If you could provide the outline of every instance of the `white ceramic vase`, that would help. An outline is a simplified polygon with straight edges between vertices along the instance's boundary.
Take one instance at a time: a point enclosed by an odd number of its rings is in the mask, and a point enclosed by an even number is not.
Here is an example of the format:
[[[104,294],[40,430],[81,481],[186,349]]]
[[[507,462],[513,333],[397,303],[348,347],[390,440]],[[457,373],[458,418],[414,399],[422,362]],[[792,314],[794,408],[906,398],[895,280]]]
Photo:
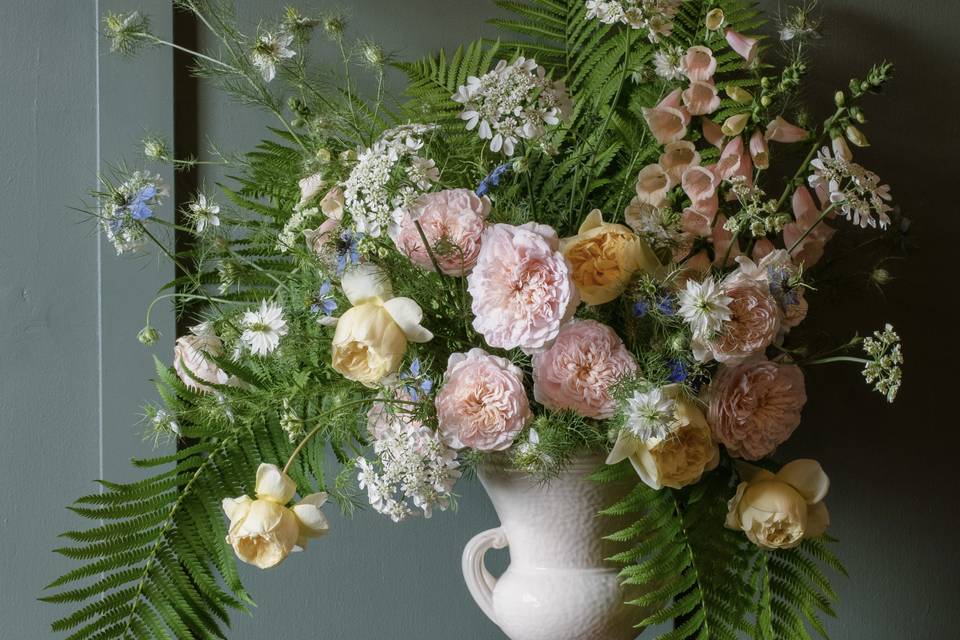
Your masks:
[[[624,604],[625,596],[617,577],[617,569],[603,560],[611,554],[611,546],[601,538],[616,528],[617,523],[598,516],[600,510],[609,506],[625,493],[624,485],[602,485],[587,478],[603,463],[603,458],[592,456],[574,460],[560,476],[546,483],[523,472],[490,468],[479,471],[480,480],[490,497],[502,526],[478,534],[465,547],[462,560],[463,574],[470,593],[483,611],[512,640],[632,640],[641,632],[633,626],[642,616],[641,610]],[[502,577],[494,578],[485,567],[484,556],[487,549],[509,547],[510,565]]]

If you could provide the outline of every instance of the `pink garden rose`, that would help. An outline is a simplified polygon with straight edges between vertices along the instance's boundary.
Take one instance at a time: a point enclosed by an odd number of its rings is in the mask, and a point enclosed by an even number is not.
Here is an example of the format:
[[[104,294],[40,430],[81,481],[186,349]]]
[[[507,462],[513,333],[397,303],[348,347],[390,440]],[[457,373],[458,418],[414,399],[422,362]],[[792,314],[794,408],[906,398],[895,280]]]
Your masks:
[[[532,415],[523,385],[522,371],[506,359],[491,355],[475,347],[467,353],[455,353],[450,356],[444,378],[444,383],[435,400],[440,434],[446,443],[455,450],[467,447],[482,451],[499,451],[509,448]]]
[[[547,408],[556,410],[569,409],[584,417],[603,419],[611,417],[616,412],[616,402],[608,393],[609,388],[626,375],[635,373],[637,369],[636,361],[626,348],[618,335],[609,327],[593,320],[573,320],[562,328],[555,342],[547,351],[537,354],[533,358],[534,398]]]
[[[427,194],[421,197],[415,206],[406,212],[393,238],[398,248],[420,267],[427,270],[434,270],[433,264],[414,223],[419,222],[441,269],[447,275],[462,276],[469,272],[476,262],[480,249],[480,242],[485,226],[485,221],[491,209],[491,203],[487,197],[479,197],[472,191],[465,189],[453,189]]]
[[[770,454],[791,436],[800,423],[802,409],[806,401],[804,377],[800,368],[791,364],[780,364],[756,357],[736,366],[721,366],[709,387],[708,421],[716,439],[725,445],[730,455],[749,460],[756,460]]]
[[[736,364],[756,354],[761,354],[777,337],[781,329],[781,312],[777,303],[769,293],[769,288],[766,282],[744,277],[735,272],[722,283],[723,294],[733,299],[728,305],[732,315],[731,319],[725,322],[719,334],[708,342],[693,341],[691,345],[695,356],[702,361],[708,361],[711,357],[721,363]]]
[[[202,392],[208,392],[213,389],[203,382],[218,385],[230,384],[234,382],[209,356],[218,358],[223,356],[223,344],[220,338],[204,324],[192,328],[192,333],[182,336],[176,340],[174,351],[174,368],[181,381],[190,389]]]
[[[579,302],[579,295],[572,278],[571,266],[559,251],[559,240],[551,228],[544,225],[517,227],[505,224],[496,224],[486,230],[482,238],[478,260],[468,279],[468,290],[472,296],[473,326],[491,346],[504,349],[520,348],[530,353],[544,349],[557,337],[561,325],[572,316]]]

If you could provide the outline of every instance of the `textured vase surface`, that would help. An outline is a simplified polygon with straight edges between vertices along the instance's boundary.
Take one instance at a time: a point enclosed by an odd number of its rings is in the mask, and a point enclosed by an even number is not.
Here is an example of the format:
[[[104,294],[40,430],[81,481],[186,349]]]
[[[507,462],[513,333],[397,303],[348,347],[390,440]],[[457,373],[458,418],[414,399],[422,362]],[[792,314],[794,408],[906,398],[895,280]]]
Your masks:
[[[602,485],[587,478],[603,463],[602,458],[590,456],[574,460],[561,475],[546,482],[523,472],[490,468],[483,469],[478,473],[500,519],[501,526],[478,534],[466,546],[463,556],[463,570],[468,589],[482,610],[512,640],[633,640],[641,632],[633,626],[644,614],[638,608],[623,604],[626,598],[617,578],[618,569],[604,561],[615,550],[602,538],[621,524],[597,514],[626,493],[623,484]],[[497,579],[484,566],[484,554],[488,549],[509,547],[510,564],[505,573]]]

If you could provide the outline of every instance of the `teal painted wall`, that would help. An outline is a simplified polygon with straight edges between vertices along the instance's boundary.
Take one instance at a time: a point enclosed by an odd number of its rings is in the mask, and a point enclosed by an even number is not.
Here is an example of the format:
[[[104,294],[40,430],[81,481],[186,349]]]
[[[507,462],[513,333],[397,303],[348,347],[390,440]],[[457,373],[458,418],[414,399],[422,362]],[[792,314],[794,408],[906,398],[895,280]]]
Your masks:
[[[55,610],[34,600],[43,584],[65,570],[69,563],[50,553],[59,532],[78,523],[62,506],[81,493],[96,490],[90,480],[101,474],[113,479],[130,477],[127,458],[150,452],[137,423],[141,403],[152,399],[150,351],[135,341],[147,302],[172,270],[152,259],[119,259],[94,235],[91,224],[70,211],[95,184],[97,169],[111,163],[137,164],[138,142],[145,130],[171,132],[172,67],[169,51],[147,51],[133,61],[106,55],[95,34],[96,14],[110,7],[144,8],[161,34],[170,32],[169,2],[4,0],[0,14],[0,357],[0,640],[46,638]],[[808,379],[809,401],[802,426],[781,456],[820,458],[833,481],[829,504],[851,580],[838,580],[840,619],[827,623],[833,637],[842,640],[948,639],[957,637],[960,558],[954,537],[960,527],[955,456],[960,446],[952,398],[958,351],[950,331],[956,298],[947,261],[959,241],[954,171],[958,136],[960,3],[949,0],[827,0],[827,35],[812,56],[815,71],[811,97],[826,105],[834,88],[882,57],[896,63],[899,73],[887,96],[869,102],[871,148],[860,157],[892,184],[897,202],[915,219],[913,234],[920,247],[907,263],[885,264],[898,277],[880,298],[861,279],[859,296],[813,298],[812,323],[835,337],[871,330],[885,318],[896,324],[907,344],[907,382],[896,405],[888,407],[866,389],[855,369],[822,369]],[[369,512],[348,521],[332,516],[333,534],[272,572],[244,571],[250,590],[260,604],[254,618],[237,618],[230,639],[493,639],[503,638],[471,602],[459,574],[459,550],[473,534],[497,523],[480,489],[471,481],[461,483],[461,511],[398,525]],[[493,32],[481,22],[495,12],[490,1],[356,0],[349,8],[354,34],[372,37],[405,59]],[[198,117],[200,132],[228,151],[244,151],[259,139],[267,118],[202,87]],[[251,26],[274,17],[286,1],[241,0],[240,12]],[[172,317],[155,324],[172,341]],[[210,186],[219,176],[208,172],[200,177]],[[778,0],[760,2],[776,15]],[[154,350],[168,359],[169,342]],[[504,564],[504,553],[490,567]]]

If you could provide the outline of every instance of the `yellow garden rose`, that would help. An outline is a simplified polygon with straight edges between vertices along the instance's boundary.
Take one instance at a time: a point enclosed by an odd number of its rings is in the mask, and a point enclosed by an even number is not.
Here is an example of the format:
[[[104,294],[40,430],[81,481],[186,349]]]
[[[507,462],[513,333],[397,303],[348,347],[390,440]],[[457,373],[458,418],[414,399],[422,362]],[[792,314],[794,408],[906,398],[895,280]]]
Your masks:
[[[322,536],[328,531],[328,523],[321,509],[328,496],[324,493],[310,494],[290,509],[286,505],[293,497],[296,487],[292,479],[273,464],[261,464],[257,470],[256,487],[256,500],[246,496],[223,499],[222,507],[230,521],[226,542],[232,546],[239,559],[264,570],[277,565],[292,552],[306,547],[307,539]]]
[[[742,481],[738,486],[735,496],[728,503],[727,527],[743,531],[751,542],[759,546],[770,549],[787,549],[799,545],[803,539],[821,536],[829,525],[829,514],[823,501],[829,488],[829,479],[815,460],[799,459],[784,465],[777,474],[742,463],[738,467]]]
[[[719,461],[719,447],[713,440],[707,421],[698,407],[692,402],[681,397],[679,385],[669,385],[662,388],[663,395],[672,400],[674,409],[670,431],[666,436],[642,440],[633,435],[628,428],[622,430],[607,460],[607,464],[615,464],[628,458],[643,482],[655,490],[667,487],[678,489],[698,482],[704,473],[716,467]]]
[[[341,282],[344,293],[353,306],[339,318],[332,343],[332,367],[345,377],[371,387],[399,369],[409,341],[426,342],[433,338],[433,334],[421,326],[422,312],[416,302],[408,298],[393,297],[389,279],[378,266],[363,263],[347,272]]]
[[[573,278],[583,300],[590,305],[599,305],[613,300],[621,294],[636,271],[653,272],[659,268],[660,264],[653,252],[644,241],[626,226],[618,224],[604,223],[600,210],[593,210],[582,224],[577,235],[561,240],[561,252],[571,262]]]

